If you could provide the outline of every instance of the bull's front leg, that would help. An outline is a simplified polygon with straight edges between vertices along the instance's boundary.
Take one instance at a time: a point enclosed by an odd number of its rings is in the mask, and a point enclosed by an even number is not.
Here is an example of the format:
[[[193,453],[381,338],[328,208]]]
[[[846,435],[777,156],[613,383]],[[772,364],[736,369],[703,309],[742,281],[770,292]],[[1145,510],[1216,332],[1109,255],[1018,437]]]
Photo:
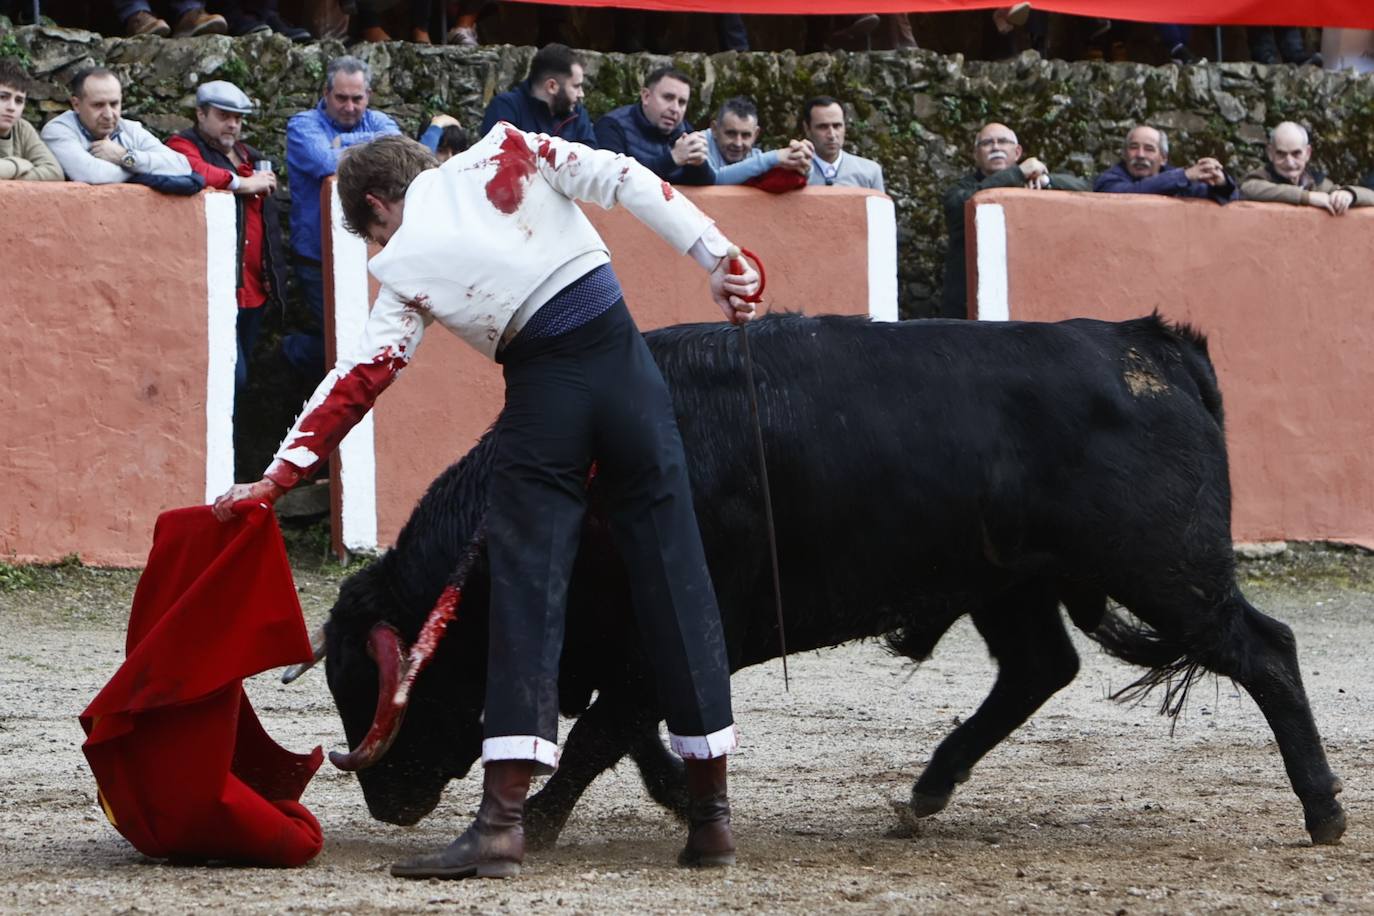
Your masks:
[[[525,806],[524,827],[526,842],[532,849],[547,848],[555,843],[582,794],[597,776],[614,766],[633,749],[641,734],[645,712],[602,691],[584,713],[578,717],[568,734],[557,769],[540,791],[528,799]]]

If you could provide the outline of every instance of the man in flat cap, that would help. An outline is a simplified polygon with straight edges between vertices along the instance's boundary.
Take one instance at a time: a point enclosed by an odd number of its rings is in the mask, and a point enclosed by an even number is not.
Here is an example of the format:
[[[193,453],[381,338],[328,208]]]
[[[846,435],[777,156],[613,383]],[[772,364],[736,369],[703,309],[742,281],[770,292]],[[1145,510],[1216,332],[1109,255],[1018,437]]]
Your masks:
[[[280,227],[273,196],[277,186],[276,173],[264,156],[241,140],[244,116],[253,112],[252,101],[232,82],[217,80],[201,84],[196,95],[196,125],[171,138],[166,145],[186,156],[192,169],[204,178],[208,187],[231,192],[237,196],[238,242],[237,299],[238,305],[236,387],[241,391],[246,385],[248,364],[267,300],[283,306],[285,266]]]

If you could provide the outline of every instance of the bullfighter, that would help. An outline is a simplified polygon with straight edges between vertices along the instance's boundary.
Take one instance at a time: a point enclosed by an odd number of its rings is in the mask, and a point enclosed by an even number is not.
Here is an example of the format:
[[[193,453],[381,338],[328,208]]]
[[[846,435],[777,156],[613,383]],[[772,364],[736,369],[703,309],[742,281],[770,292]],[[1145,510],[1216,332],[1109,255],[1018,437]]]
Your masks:
[[[568,585],[586,505],[585,486],[593,460],[608,492],[608,515],[629,575],[640,627],[653,659],[673,749],[684,759],[691,803],[689,838],[678,859],[685,866],[730,865],[736,857],[726,790],[726,758],[737,746],[721,621],[695,518],[682,446],[667,387],[624,303],[606,246],[574,201],[625,206],[680,253],[689,253],[710,275],[710,293],[729,321],[751,320],[759,277],[752,267],[732,276],[726,255],[730,243],[695,205],[630,157],[516,129],[500,121],[482,140],[439,167],[427,149],[403,137],[383,137],[345,151],[338,168],[338,188],[347,228],[383,247],[368,266],[382,286],[357,348],[340,359],[313,394],[259,482],[233,486],[213,504],[224,521],[238,499],[274,500],[314,472],[411,359],[429,323],[438,322],[503,367],[506,389],[487,509],[487,551],[493,587],[483,745],[484,793],[474,824],[446,848],[395,864],[391,874],[409,878],[510,877],[519,873],[524,852],[522,810],[532,776],[557,768],[558,671]]]

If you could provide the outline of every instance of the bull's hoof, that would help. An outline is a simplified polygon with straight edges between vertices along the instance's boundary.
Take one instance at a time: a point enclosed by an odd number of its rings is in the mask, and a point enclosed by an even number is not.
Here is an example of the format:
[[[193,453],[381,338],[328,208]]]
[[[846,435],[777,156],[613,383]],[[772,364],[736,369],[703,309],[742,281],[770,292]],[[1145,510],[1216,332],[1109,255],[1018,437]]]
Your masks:
[[[1335,816],[1317,823],[1308,823],[1307,828],[1313,844],[1318,845],[1338,845],[1346,829],[1346,816],[1343,810],[1338,809]]]
[[[913,816],[920,818],[930,817],[945,809],[952,797],[952,792],[939,795],[930,794],[919,792],[913,790],[911,798],[910,807]]]

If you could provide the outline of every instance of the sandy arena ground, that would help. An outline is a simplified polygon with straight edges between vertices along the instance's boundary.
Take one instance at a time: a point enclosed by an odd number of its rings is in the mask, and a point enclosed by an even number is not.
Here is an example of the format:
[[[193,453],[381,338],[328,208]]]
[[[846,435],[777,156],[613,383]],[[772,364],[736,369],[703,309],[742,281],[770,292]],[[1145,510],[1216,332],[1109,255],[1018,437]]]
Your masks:
[[[405,882],[388,877],[387,864],[416,850],[443,845],[466,824],[479,798],[476,776],[452,785],[440,809],[414,829],[370,821],[355,781],[326,763],[302,799],[325,826],[326,848],[301,870],[172,867],[138,855],[104,820],[83,755],[77,715],[118,666],[135,573],[78,569],[0,570],[0,909],[13,913],[316,912],[434,911],[630,913],[653,912],[1085,912],[1114,914],[1306,911],[1374,913],[1374,698],[1369,665],[1374,638],[1374,558],[1340,551],[1301,551],[1246,567],[1245,591],[1257,606],[1292,625],[1298,634],[1303,675],[1335,771],[1343,777],[1350,827],[1340,847],[1310,847],[1270,732],[1250,698],[1210,678],[1196,688],[1174,735],[1152,708],[1123,708],[1104,698],[1136,675],[1079,637],[1082,674],[979,766],[943,814],[903,832],[890,804],[903,799],[937,741],[987,694],[994,671],[973,628],[963,623],[948,635],[930,662],[916,669],[870,643],[792,658],[789,695],[776,662],[735,677],[736,711],[745,741],[730,774],[740,866],[710,873],[685,872],[672,865],[684,831],[646,798],[629,764],[595,782],[554,850],[529,856],[524,876],[511,882]],[[267,674],[250,682],[251,697],[269,732],[292,750],[341,747],[342,733],[320,671],[287,688]],[[325,616],[340,573],[327,569],[299,572],[303,603],[312,622]]]

